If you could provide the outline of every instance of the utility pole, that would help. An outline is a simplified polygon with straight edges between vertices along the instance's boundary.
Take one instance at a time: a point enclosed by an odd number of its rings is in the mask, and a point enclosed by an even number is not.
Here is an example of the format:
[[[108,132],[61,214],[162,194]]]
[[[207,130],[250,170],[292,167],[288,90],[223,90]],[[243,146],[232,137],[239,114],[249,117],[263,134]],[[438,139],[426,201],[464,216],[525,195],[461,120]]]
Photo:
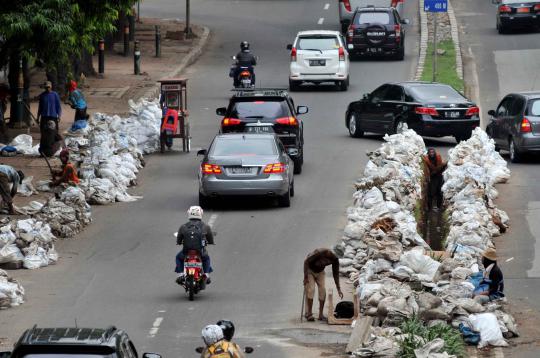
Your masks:
[[[189,39],[193,37],[193,33],[190,24],[190,0],[186,0],[186,22],[184,32],[185,35],[185,39]]]
[[[432,65],[433,74],[432,77],[432,82],[436,82],[437,78],[437,43],[438,45],[437,36],[438,15],[437,11],[433,13],[434,21],[433,44]]]

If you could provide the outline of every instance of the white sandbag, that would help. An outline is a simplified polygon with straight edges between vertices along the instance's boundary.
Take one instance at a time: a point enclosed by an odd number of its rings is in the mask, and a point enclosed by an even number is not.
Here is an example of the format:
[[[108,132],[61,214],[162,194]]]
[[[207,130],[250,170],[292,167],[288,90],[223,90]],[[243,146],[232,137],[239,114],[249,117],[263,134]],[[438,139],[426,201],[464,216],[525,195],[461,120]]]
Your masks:
[[[23,255],[18,247],[14,244],[7,244],[0,249],[0,263],[6,263],[22,261],[24,259],[24,255]]]
[[[10,142],[10,144],[9,145],[17,148],[17,152],[23,154],[30,154],[32,151],[32,138],[30,135],[26,134],[21,134],[17,136]]]
[[[30,177],[25,177],[20,185],[18,186],[17,191],[18,194],[24,196],[30,196],[34,194],[37,194],[37,191],[32,184],[33,176],[28,176]]]
[[[473,314],[469,315],[469,319],[472,325],[474,330],[480,333],[481,339],[478,345],[479,349],[488,345],[497,346],[508,346],[508,343],[504,339],[495,314],[491,313],[481,313],[479,314]]]
[[[435,274],[441,263],[424,254],[422,246],[411,250],[407,252],[403,253],[400,259],[400,265],[408,267],[414,271],[420,279],[422,281],[432,281]]]
[[[16,236],[11,229],[11,225],[6,225],[1,227],[0,228],[0,248],[5,247],[3,246],[8,245],[14,243],[16,239]]]

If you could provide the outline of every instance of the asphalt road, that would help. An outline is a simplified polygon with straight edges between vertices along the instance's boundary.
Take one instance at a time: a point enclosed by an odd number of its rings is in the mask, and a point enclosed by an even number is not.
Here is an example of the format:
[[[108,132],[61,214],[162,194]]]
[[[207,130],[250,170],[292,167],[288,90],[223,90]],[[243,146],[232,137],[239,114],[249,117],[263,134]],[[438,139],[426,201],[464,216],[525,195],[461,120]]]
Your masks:
[[[351,200],[352,184],[366,163],[365,151],[379,147],[382,137],[350,138],[344,126],[345,105],[385,82],[410,79],[416,64],[418,23],[416,1],[407,3],[406,16],[412,20],[407,35],[406,61],[359,61],[352,64],[349,92],[339,92],[329,86],[293,93],[296,104],[309,106],[310,111],[305,117],[305,163],[303,173],[295,178],[296,194],[289,209],[276,208],[271,202],[242,200],[206,214],[217,233],[216,246],[210,248],[214,268],[213,283],[191,303],[174,282],[173,263],[177,248],[172,234],[185,219],[185,209],[197,202],[196,174],[199,161],[194,154],[175,153],[150,157],[136,190],[144,199],[134,203],[94,208],[94,223],[77,239],[58,243],[62,261],[56,266],[32,272],[24,271],[15,273],[26,287],[28,300],[22,307],[4,312],[0,315],[0,336],[12,341],[26,328],[36,323],[41,326],[78,326],[103,326],[114,324],[127,330],[140,351],[157,351],[168,357],[195,357],[193,349],[201,343],[200,331],[203,326],[224,317],[235,321],[240,343],[257,346],[257,357],[285,357],[316,356],[304,346],[310,342],[333,343],[342,340],[344,336],[334,335],[319,336],[317,329],[336,330],[320,324],[298,325],[302,293],[302,262],[308,252],[318,247],[329,247],[339,238],[345,223],[345,211]],[[192,3],[192,21],[209,26],[213,32],[207,51],[197,63],[187,71],[194,149],[206,147],[217,131],[220,119],[215,114],[215,108],[226,105],[232,81],[227,77],[231,54],[235,54],[242,39],[250,41],[254,53],[261,58],[256,70],[258,83],[266,87],[286,87],[289,55],[284,46],[292,41],[297,31],[308,29],[338,29],[337,2],[331,2],[328,9],[324,0],[268,1],[203,0]],[[183,18],[183,4],[175,0],[150,0],[142,2],[141,16]],[[297,330],[301,326],[315,330]]]
[[[511,219],[511,227],[507,234],[495,240],[500,258],[499,260],[505,277],[505,292],[525,318],[531,318],[532,322],[521,321],[523,333],[529,336],[532,344],[513,349],[505,355],[520,357],[538,357],[539,353],[538,345],[533,342],[538,336],[537,331],[532,331],[536,324],[540,310],[540,302],[538,298],[540,294],[540,224],[538,219],[540,212],[540,184],[538,180],[538,171],[540,160],[533,158],[524,163],[516,164],[508,163],[513,175],[508,184],[497,186],[500,194],[497,204],[508,213]],[[538,57],[540,53],[540,37],[537,31],[516,31],[510,34],[499,35],[496,30],[496,7],[487,0],[478,1],[456,0],[453,2],[459,22],[462,27],[461,38],[464,42],[464,48],[473,55],[478,74],[481,109],[484,115],[485,125],[489,119],[486,111],[496,108],[503,96],[513,91],[540,90],[540,81]],[[503,156],[508,160],[507,153],[503,152]]]

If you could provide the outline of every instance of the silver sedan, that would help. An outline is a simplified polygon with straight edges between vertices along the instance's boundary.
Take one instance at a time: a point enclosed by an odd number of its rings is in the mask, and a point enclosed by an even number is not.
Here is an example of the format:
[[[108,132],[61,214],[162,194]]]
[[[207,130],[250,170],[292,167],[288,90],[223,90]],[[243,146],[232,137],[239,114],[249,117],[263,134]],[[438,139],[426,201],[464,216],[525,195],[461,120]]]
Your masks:
[[[203,207],[208,207],[213,198],[224,196],[245,195],[277,197],[279,205],[283,207],[290,207],[290,199],[294,194],[294,179],[293,175],[294,165],[281,141],[275,134],[232,133],[216,135],[208,150],[202,149],[197,153],[204,156],[199,171],[199,204]]]

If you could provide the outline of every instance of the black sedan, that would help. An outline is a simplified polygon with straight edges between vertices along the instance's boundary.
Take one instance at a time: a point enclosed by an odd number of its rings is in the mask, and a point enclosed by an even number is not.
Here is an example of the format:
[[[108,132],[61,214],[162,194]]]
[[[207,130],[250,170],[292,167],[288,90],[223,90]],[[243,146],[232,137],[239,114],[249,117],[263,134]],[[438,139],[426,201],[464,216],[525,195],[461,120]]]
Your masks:
[[[520,28],[537,30],[540,25],[540,0],[524,0],[520,1],[512,0],[492,0],[493,3],[498,5],[497,10],[497,19],[496,26],[499,33],[502,34],[513,28]]]
[[[415,130],[419,135],[435,137],[454,136],[458,142],[470,138],[473,129],[480,125],[479,109],[475,104],[451,86],[438,83],[410,81],[411,82],[387,83],[377,88],[372,93],[366,94],[360,100],[350,103],[345,114],[345,123],[351,137],[361,137],[366,132],[389,134],[401,132],[405,128],[405,124],[410,128]]]
[[[519,162],[525,153],[540,153],[540,92],[527,92],[513,93],[505,96],[498,106],[496,110],[491,110],[487,113],[491,116],[490,121],[486,128],[486,132],[494,140],[497,149],[507,149],[510,154],[510,158],[512,162]]]

